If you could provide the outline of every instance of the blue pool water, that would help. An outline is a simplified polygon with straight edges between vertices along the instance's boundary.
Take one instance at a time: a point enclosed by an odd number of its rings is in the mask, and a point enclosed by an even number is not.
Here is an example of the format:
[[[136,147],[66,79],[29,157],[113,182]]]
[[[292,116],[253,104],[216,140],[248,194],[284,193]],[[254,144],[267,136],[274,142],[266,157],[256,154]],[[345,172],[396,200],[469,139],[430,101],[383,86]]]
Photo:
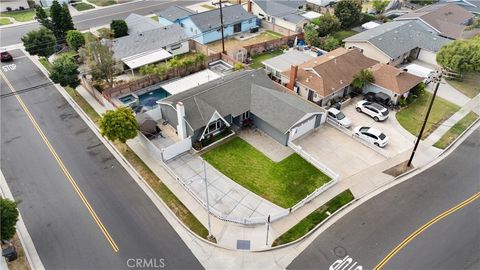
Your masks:
[[[119,98],[120,101],[125,104],[128,104],[134,101],[135,101],[136,98],[132,95],[129,95]]]
[[[151,106],[156,105],[155,101],[163,99],[170,95],[169,93],[162,88],[159,88],[154,90],[138,95],[140,105],[145,106]]]

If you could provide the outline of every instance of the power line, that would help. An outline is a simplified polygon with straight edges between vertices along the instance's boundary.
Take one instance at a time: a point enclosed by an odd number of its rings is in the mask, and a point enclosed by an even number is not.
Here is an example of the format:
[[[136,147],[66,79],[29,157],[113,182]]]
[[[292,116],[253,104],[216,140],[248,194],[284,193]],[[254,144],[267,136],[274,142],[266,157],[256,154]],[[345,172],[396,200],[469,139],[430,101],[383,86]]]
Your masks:
[[[0,99],[9,97],[21,94],[35,90],[41,89],[48,86],[52,86],[53,85],[51,82],[47,82],[49,83],[46,83],[34,86],[19,90],[3,94],[0,94]]]

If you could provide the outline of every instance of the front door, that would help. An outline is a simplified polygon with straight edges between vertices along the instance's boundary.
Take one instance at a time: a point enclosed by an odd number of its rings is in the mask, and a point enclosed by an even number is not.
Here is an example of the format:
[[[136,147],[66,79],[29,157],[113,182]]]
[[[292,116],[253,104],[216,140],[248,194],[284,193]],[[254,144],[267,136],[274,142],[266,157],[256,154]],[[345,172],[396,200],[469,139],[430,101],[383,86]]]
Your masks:
[[[314,92],[315,91],[309,90],[308,95],[308,100],[313,102]]]
[[[233,26],[234,30],[234,34],[235,33],[241,32],[241,23],[238,23]]]

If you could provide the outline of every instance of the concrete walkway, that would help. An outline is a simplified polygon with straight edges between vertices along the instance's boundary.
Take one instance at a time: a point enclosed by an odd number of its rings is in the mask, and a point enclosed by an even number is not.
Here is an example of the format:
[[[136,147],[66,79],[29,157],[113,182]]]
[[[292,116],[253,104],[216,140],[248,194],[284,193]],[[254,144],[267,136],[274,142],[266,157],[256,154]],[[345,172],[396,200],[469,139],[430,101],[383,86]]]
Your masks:
[[[466,104],[466,103],[470,101],[470,98],[466,96],[462,93],[453,87],[449,84],[445,82],[441,83],[437,92],[437,96],[438,96],[451,102],[457,105],[462,106]],[[433,93],[434,91],[435,83],[430,83],[426,88],[428,92]]]

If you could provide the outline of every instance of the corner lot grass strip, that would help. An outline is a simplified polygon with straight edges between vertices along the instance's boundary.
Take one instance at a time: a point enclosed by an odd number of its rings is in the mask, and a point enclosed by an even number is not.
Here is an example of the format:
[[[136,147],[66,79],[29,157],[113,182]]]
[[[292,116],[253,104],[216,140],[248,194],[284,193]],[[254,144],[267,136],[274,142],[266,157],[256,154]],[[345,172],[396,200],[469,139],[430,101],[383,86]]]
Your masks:
[[[225,175],[256,194],[284,208],[289,208],[293,206],[315,190],[331,180],[330,178],[297,154],[293,154],[279,162],[274,162],[262,153],[240,138],[237,137],[213,149],[202,155],[205,160]]]
[[[436,147],[441,149],[445,149],[448,146],[474,122],[479,117],[476,113],[472,112],[470,112],[465,116],[458,122],[449,129],[434,145]]]

